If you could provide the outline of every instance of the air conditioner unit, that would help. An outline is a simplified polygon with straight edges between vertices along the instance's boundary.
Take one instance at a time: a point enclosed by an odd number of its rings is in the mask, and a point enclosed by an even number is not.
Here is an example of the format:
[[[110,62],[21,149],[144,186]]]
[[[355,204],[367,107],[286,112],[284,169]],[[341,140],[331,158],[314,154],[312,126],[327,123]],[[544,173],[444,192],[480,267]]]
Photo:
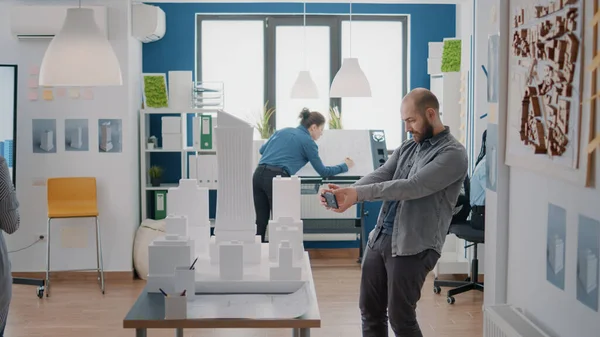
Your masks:
[[[164,11],[160,8],[156,6],[144,4],[134,4],[132,11],[132,33],[133,37],[144,43],[148,43],[157,41],[163,38],[166,32],[166,16]]]
[[[73,6],[43,6],[26,5],[22,6],[15,6],[11,7],[10,20],[11,31],[18,39],[37,38],[53,38],[61,29],[65,20],[68,7],[73,9]],[[94,10],[94,17],[97,25],[102,33],[108,38],[108,15],[107,8],[103,6],[85,6],[82,8],[89,8]]]

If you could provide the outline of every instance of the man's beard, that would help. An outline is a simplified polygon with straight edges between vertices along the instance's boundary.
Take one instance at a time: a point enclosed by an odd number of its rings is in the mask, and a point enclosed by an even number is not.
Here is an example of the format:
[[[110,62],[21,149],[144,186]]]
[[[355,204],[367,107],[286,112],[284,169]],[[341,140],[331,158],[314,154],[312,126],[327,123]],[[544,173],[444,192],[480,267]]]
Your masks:
[[[425,124],[423,132],[421,132],[417,133],[418,141],[420,143],[422,143],[424,141],[433,137],[433,126],[427,121],[425,121]],[[414,133],[413,136],[414,138]]]

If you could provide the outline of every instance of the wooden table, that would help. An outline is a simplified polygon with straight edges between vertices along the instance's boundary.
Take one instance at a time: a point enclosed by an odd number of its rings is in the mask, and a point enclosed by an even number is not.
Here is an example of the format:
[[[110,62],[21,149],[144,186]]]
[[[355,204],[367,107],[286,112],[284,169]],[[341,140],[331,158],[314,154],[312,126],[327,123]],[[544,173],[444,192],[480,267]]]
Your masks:
[[[321,324],[320,313],[309,260],[306,251],[305,253],[308,277],[309,308],[307,312],[299,318],[291,319],[272,318],[260,319],[240,319],[190,318],[178,320],[164,320],[165,314],[164,296],[159,293],[149,293],[144,289],[131,309],[123,320],[123,329],[136,329],[136,337],[147,337],[147,329],[174,329],[177,337],[183,337],[183,329],[203,329],[236,328],[259,329],[288,328],[292,330],[292,337],[310,337],[310,328],[320,328]]]

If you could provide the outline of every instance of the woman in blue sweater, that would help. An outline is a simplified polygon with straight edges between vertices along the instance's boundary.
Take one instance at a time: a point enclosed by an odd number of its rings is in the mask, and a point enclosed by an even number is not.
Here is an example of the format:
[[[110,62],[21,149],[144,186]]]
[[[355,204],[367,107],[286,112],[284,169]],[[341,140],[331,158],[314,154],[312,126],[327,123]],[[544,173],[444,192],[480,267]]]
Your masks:
[[[309,162],[321,177],[330,177],[348,171],[354,164],[350,158],[346,158],[344,163],[334,166],[325,166],[320,158],[316,142],[322,135],[325,123],[325,117],[320,113],[315,111],[311,112],[305,107],[300,114],[301,121],[299,126],[295,128],[290,127],[276,131],[260,149],[261,158],[253,176],[253,191],[256,216],[257,234],[261,236],[262,242],[266,242],[265,235],[272,208],[272,181],[275,176],[289,177],[295,174]]]

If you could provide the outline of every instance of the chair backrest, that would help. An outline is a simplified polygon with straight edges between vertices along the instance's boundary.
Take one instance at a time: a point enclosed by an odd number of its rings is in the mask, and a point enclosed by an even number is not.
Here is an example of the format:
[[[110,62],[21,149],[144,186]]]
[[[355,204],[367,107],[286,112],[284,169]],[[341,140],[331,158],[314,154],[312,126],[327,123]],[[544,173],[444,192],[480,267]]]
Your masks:
[[[61,178],[49,178],[47,182],[47,195],[48,203],[56,202],[75,201],[91,201],[96,202],[97,195],[96,190],[96,178],[92,177],[63,177]]]

